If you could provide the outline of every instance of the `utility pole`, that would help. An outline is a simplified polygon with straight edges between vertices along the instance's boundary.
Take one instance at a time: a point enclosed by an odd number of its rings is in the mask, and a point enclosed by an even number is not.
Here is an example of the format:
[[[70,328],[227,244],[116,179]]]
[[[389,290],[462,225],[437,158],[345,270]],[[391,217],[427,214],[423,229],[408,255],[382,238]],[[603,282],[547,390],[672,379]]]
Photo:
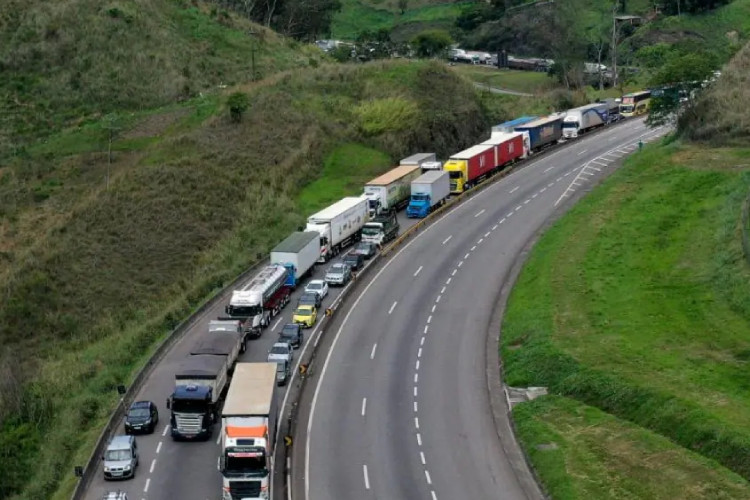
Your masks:
[[[612,86],[614,89],[617,85],[618,76],[617,65],[617,22],[616,17],[618,5],[618,0],[615,0],[613,7],[613,11],[612,18],[613,22],[612,27],[612,69],[613,73],[612,80]]]

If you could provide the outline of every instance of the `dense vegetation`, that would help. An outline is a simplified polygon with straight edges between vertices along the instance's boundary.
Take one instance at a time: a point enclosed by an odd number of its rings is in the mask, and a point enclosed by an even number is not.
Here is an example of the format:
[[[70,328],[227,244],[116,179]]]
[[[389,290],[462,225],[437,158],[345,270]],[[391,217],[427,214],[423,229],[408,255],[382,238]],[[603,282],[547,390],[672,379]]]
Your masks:
[[[0,498],[65,498],[74,483],[72,465],[84,462],[117,397],[114,387],[127,382],[158,340],[199,304],[303,221],[306,214],[337,197],[360,190],[362,177],[378,174],[399,157],[425,148],[444,154],[474,143],[488,129],[486,114],[472,88],[463,79],[438,65],[416,62],[345,66],[326,64],[320,51],[281,38],[272,32],[209,4],[172,1],[120,2],[103,7],[85,0],[17,2],[1,13],[0,35],[3,76],[0,86],[7,108],[2,112],[4,146],[0,174],[0,345]],[[315,181],[312,192],[304,187]]]
[[[750,341],[750,255],[747,196],[750,189],[750,151],[745,140],[743,147],[714,149],[679,141],[644,149],[557,222],[537,243],[513,291],[503,329],[502,353],[509,385],[547,386],[556,397],[514,410],[527,448],[546,486],[559,498],[587,498],[586,478],[597,477],[616,486],[611,498],[642,497],[646,488],[657,487],[648,498],[746,498],[750,493],[750,468],[746,459],[750,433],[747,417],[750,407],[745,377]],[[721,79],[683,115],[683,135],[721,144],[738,143],[748,135],[742,123],[731,123],[732,113],[748,104],[736,82],[746,79],[748,52],[745,48],[724,71],[730,80]],[[659,471],[670,476],[686,474],[686,469],[703,470],[699,485],[680,480],[655,484],[649,467],[622,468],[622,441],[641,449],[661,441],[658,434],[672,442],[667,455],[681,457],[679,462],[659,459]],[[606,448],[588,440],[576,451],[570,445],[570,435],[590,435],[593,415],[595,430],[608,439]],[[542,430],[561,450],[552,454],[531,449],[539,443],[528,429]],[[610,414],[606,419],[588,405]],[[744,478],[741,482],[722,467]],[[562,478],[562,469],[573,473]],[[632,423],[645,429],[636,432]]]

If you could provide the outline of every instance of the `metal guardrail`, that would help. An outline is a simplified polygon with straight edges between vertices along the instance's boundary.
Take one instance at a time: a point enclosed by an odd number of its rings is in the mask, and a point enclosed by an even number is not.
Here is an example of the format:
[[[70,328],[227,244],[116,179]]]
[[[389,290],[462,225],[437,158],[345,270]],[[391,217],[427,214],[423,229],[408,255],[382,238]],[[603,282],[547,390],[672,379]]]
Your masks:
[[[264,259],[254,264],[212,296],[207,299],[185,320],[178,325],[174,329],[156,348],[153,355],[139,370],[102,431],[83,471],[83,475],[77,484],[70,500],[79,500],[83,498],[87,488],[98,469],[99,462],[98,458],[103,452],[106,445],[124,416],[126,410],[142,387],[153,369],[169,350],[193,325],[197,321],[201,319],[205,312],[219,302],[225,300],[237,284],[247,279],[268,261]]]

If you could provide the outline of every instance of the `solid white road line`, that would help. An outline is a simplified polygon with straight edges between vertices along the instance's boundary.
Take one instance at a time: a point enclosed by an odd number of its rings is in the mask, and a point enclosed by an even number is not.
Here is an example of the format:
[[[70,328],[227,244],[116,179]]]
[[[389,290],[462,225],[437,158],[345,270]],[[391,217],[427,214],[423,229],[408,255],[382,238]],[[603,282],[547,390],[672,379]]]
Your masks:
[[[414,278],[415,277],[420,273],[423,268],[423,266],[420,266],[414,274]]]
[[[371,353],[370,359],[374,359],[377,347],[377,343],[375,343],[372,348]]]
[[[443,240],[442,244],[445,245],[452,237],[452,235],[448,236],[445,240]]]
[[[367,464],[363,465],[363,471],[365,488],[368,490],[370,489],[370,485],[369,480],[368,471]]]
[[[511,194],[518,190],[519,188],[519,186],[517,186],[515,187],[508,192]]]
[[[276,330],[276,329],[281,322],[282,320],[282,318],[279,318],[272,327],[271,330],[272,331]]]
[[[475,217],[475,218],[480,216],[481,215],[485,212],[485,209],[480,210],[474,217]]]
[[[361,415],[364,417],[366,413],[366,407],[367,399],[363,397],[361,411]]]
[[[388,314],[391,315],[396,306],[398,302],[396,301],[394,301],[394,302],[389,309]]]

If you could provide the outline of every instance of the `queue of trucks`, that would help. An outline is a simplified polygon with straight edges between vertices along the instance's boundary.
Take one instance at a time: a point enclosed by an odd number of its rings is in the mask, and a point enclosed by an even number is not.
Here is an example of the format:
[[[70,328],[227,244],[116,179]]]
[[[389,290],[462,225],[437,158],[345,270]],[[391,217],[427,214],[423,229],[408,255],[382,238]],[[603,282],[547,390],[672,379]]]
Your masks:
[[[396,212],[405,206],[408,218],[423,218],[447,201],[450,195],[463,192],[514,163],[565,139],[572,139],[594,128],[608,124],[615,119],[612,102],[593,104],[544,117],[526,116],[493,127],[489,139],[452,155],[443,163],[432,153],[419,153],[402,160],[397,167],[367,183],[361,196],[347,197],[308,217],[306,227],[290,235],[271,251],[269,263],[259,270],[242,289],[234,290],[225,309],[225,315],[209,322],[209,331],[191,349],[176,371],[173,390],[167,401],[172,438],[178,440],[210,439],[215,423],[221,422],[221,455],[218,466],[222,476],[222,499],[267,499],[278,412],[275,396],[276,363],[237,363],[241,353],[246,351],[248,338],[258,337],[291,299],[291,294],[313,270],[316,264],[327,262],[350,244],[360,240],[380,246],[396,238],[400,232]]]

